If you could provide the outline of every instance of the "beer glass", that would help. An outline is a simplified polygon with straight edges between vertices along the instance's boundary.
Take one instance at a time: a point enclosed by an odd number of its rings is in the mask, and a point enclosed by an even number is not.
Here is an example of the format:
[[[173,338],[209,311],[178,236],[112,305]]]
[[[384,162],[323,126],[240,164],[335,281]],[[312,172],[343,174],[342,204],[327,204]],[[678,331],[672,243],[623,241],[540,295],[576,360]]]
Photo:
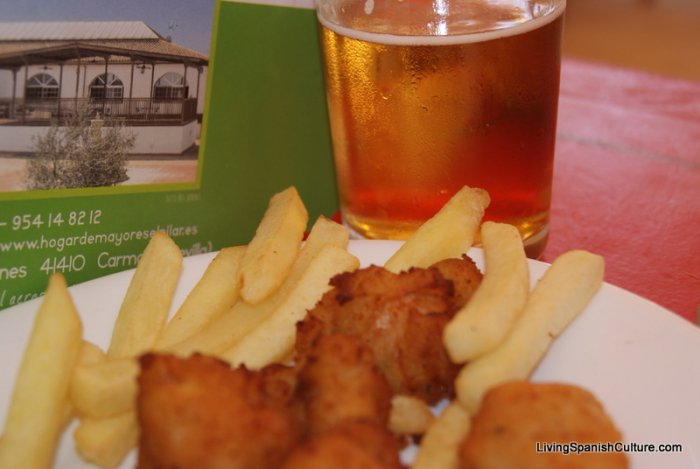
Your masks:
[[[484,218],[513,224],[521,231],[529,257],[538,257],[547,240],[560,73],[560,41],[566,0],[316,0],[325,68],[325,82],[343,223],[365,238],[405,239],[464,185],[487,189],[492,200]]]

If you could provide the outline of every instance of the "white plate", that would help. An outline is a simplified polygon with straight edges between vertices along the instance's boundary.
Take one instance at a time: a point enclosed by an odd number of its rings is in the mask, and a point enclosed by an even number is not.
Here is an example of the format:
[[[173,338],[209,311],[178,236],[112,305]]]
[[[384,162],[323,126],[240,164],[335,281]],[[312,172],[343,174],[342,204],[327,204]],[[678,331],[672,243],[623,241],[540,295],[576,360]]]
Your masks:
[[[557,340],[534,374],[532,380],[567,382],[584,386],[598,396],[624,434],[626,442],[643,445],[682,444],[682,452],[634,452],[629,454],[633,468],[700,468],[700,329],[655,304],[609,284],[605,284],[586,310]],[[108,344],[114,319],[133,272],[127,271],[74,286],[70,289],[84,324],[84,335],[86,339],[104,347]],[[40,300],[35,300],[0,312],[0,425],[4,425],[5,415],[24,347]],[[362,260],[363,265],[376,264],[381,265],[399,244],[389,241],[352,241],[349,249]],[[177,307],[205,269],[213,254],[185,258],[184,269],[173,307]],[[54,468],[63,469],[93,468],[75,455],[70,428],[64,436]],[[547,264],[530,261],[533,283],[546,271]],[[132,468],[135,460],[133,452],[121,467]],[[473,249],[470,253],[481,267],[481,252]]]

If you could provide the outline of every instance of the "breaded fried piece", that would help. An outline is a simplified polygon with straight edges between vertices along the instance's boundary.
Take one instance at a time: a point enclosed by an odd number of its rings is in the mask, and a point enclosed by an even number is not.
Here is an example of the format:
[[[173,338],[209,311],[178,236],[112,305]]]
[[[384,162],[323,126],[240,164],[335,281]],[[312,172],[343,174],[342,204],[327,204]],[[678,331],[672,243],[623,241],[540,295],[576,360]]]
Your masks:
[[[214,358],[197,355],[184,359],[166,355],[148,354],[140,358],[141,372],[138,378],[139,389],[137,408],[140,431],[138,454],[138,467],[144,469],[205,469],[209,468],[252,469],[277,468],[303,437],[301,426],[290,400],[293,393],[285,388],[290,380],[286,370],[275,368],[263,373],[255,373],[243,368],[231,369],[228,364]]]
[[[459,368],[449,360],[442,342],[442,332],[446,324],[469,296],[480,280],[481,275],[470,258],[443,263],[439,268],[413,269],[396,275],[381,267],[373,266],[334,277],[330,283],[334,286],[309,313],[297,330],[297,354],[302,358],[318,335],[339,333],[359,336],[370,346],[379,367],[386,377],[394,393],[414,395],[432,404],[454,394],[453,382]],[[460,291],[455,296],[455,284]]]
[[[295,399],[295,395],[298,382],[298,376],[297,369],[293,367],[280,364],[271,364],[257,371],[262,394],[268,402],[281,407],[293,407],[299,404]]]
[[[384,377],[376,366],[371,349],[358,337],[339,334],[321,336],[313,345],[299,371],[297,393],[304,405],[307,431],[311,435],[318,435],[346,421],[360,419],[375,423],[383,427],[387,426],[391,403],[391,391]]]
[[[460,469],[608,469],[629,467],[625,453],[605,452],[590,452],[566,455],[561,452],[542,452],[545,443],[614,443],[622,441],[622,437],[601,405],[591,393],[577,386],[561,384],[538,384],[522,381],[515,381],[498,386],[487,393],[478,412],[473,418],[471,432],[460,447]]]
[[[354,420],[345,422],[322,434],[312,438],[297,448],[287,460],[282,469],[399,469],[403,468],[398,455],[400,449],[396,439],[388,430],[382,426],[371,422]]]
[[[453,258],[445,259],[435,263],[432,267],[437,268],[444,277],[453,282],[454,293],[453,302],[453,307],[459,310],[469,299],[481,282],[483,276],[472,259],[465,255],[461,259]]]

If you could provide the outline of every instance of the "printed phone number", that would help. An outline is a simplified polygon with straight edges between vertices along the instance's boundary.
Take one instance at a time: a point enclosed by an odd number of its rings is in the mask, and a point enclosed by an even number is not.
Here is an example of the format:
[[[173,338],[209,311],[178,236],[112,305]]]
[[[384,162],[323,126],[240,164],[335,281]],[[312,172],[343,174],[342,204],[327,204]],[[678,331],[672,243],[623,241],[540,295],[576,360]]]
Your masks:
[[[9,222],[4,221],[0,223],[0,227],[4,226],[8,226],[14,231],[26,231],[34,229],[40,229],[67,226],[75,226],[98,225],[101,223],[102,211],[98,209],[94,210],[82,210],[66,212],[59,212],[44,214],[22,214],[14,215]]]

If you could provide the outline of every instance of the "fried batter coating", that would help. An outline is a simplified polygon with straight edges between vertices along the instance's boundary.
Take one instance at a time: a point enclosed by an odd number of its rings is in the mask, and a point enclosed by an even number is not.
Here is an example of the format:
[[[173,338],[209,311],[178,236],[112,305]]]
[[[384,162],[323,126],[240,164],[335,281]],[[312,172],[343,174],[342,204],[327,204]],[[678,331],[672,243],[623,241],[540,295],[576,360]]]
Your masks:
[[[330,283],[334,286],[309,313],[297,330],[297,354],[302,358],[318,335],[338,333],[360,336],[372,349],[376,361],[394,393],[413,395],[432,403],[454,395],[453,381],[460,367],[450,362],[442,342],[442,331],[454,314],[467,300],[480,281],[481,274],[472,261],[467,257],[439,264],[429,269],[413,269],[396,275],[381,267],[373,266],[334,277]]]
[[[317,435],[333,428],[346,421],[361,419],[386,427],[391,407],[391,390],[383,375],[376,366],[371,349],[358,337],[338,334],[320,337],[309,352],[299,371],[297,393],[304,405],[307,430],[310,435]]]
[[[214,358],[198,355],[185,359],[165,355],[147,354],[140,359],[141,371],[138,380],[137,412],[140,429],[138,456],[138,467],[142,469],[188,468],[205,469],[209,468],[254,469],[277,468],[302,439],[302,427],[292,401],[293,389],[286,389],[292,379],[287,370],[277,367],[256,374],[244,368],[231,369],[228,364]]]
[[[472,422],[472,429],[460,448],[460,469],[608,469],[629,467],[625,453],[607,452],[586,452],[579,454],[564,454],[560,452],[542,452],[545,443],[569,444],[614,443],[622,441],[622,437],[601,405],[591,393],[577,386],[562,384],[539,384],[522,381],[516,381],[501,385],[488,392]]]
[[[464,255],[461,259],[453,258],[448,258],[435,263],[432,267],[437,268],[445,278],[452,281],[454,289],[453,307],[458,310],[467,302],[479,285],[482,278],[482,274],[478,269],[472,259]]]
[[[352,420],[343,422],[327,432],[312,438],[297,448],[290,456],[282,468],[287,469],[399,469],[403,468],[399,458],[399,446],[395,437],[384,427],[375,423],[361,420]]]

